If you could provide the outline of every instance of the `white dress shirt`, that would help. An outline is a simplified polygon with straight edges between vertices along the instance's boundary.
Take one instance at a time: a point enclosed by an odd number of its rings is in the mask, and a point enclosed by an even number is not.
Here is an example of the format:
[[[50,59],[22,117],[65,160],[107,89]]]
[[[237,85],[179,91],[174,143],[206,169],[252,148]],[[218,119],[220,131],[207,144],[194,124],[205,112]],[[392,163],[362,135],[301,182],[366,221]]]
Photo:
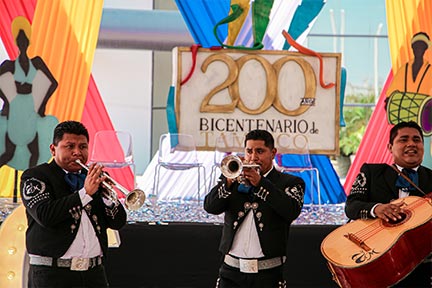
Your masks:
[[[236,233],[233,242],[232,246],[229,252],[230,255],[235,256],[239,258],[254,259],[264,257],[260,243],[254,217],[253,216],[253,209],[250,209],[247,213],[243,222]],[[273,166],[266,174],[261,177],[266,177],[274,168]]]
[[[103,255],[101,247],[95,231],[87,214],[83,208],[80,223],[76,237],[69,248],[66,252],[61,258],[66,259],[70,259],[74,257],[91,258]],[[93,198],[87,194],[83,187],[78,193],[79,193],[82,204],[83,207],[89,203]]]

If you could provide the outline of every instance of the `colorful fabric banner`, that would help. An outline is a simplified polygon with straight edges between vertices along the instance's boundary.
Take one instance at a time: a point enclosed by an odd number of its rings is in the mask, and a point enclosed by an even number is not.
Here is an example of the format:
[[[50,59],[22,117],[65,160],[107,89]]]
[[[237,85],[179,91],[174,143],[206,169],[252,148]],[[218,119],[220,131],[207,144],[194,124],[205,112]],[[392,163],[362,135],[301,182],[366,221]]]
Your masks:
[[[384,86],[380,97],[364,135],[355,159],[348,173],[344,187],[346,193],[349,193],[353,182],[363,163],[392,163],[391,155],[387,149],[388,137],[391,126],[388,122],[386,114],[385,103],[387,91],[393,80],[393,75],[413,57],[411,45],[411,40],[414,34],[418,32],[425,32],[432,38],[432,22],[430,19],[430,13],[432,10],[432,2],[428,0],[411,1],[397,0],[387,0],[386,5],[387,21],[390,51],[392,62],[392,69]],[[425,137],[425,154],[423,165],[432,168],[431,149],[430,137]],[[432,63],[432,52],[429,48],[424,57],[425,61]]]
[[[103,0],[89,1],[73,1],[63,0],[59,1],[39,0],[20,1],[10,0],[0,0],[0,35],[10,59],[15,59],[18,53],[11,32],[11,24],[14,17],[22,15],[31,21],[33,33],[28,53],[30,57],[37,55],[43,59],[57,81],[59,85],[47,104],[46,114],[55,115],[59,121],[68,120],[81,120],[88,128],[91,140],[97,130],[113,130],[112,125],[91,74],[91,69],[97,41],[103,5]],[[19,185],[18,180],[21,171],[17,171],[7,166],[1,166],[0,171],[0,197],[11,197],[18,192],[14,191]],[[133,172],[129,171],[117,176],[115,171],[112,176],[121,183],[133,183]],[[90,150],[92,144],[90,140]]]

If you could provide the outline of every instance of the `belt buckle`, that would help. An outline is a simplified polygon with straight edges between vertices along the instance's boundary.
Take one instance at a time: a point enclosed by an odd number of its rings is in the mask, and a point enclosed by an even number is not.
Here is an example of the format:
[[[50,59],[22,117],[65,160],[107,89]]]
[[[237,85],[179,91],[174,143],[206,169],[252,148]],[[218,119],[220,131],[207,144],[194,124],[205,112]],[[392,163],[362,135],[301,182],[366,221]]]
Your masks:
[[[75,271],[87,271],[89,267],[90,261],[90,259],[89,258],[73,257],[71,263],[71,265],[70,270]]]
[[[258,273],[258,260],[256,259],[241,259],[240,257],[239,261],[240,271],[244,273]]]

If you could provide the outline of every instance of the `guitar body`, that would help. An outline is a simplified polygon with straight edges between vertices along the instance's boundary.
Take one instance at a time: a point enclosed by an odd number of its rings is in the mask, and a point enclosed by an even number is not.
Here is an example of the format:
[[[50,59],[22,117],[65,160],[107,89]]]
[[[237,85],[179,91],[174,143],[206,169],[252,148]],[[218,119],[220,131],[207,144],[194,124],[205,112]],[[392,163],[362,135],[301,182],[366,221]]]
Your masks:
[[[432,253],[432,206],[431,199],[414,196],[399,199],[395,202],[405,201],[406,205],[406,215],[400,222],[388,223],[379,219],[353,221],[334,230],[321,242],[321,251],[327,262],[334,279],[340,287],[388,287],[397,283],[404,278],[418,266],[426,257]]]

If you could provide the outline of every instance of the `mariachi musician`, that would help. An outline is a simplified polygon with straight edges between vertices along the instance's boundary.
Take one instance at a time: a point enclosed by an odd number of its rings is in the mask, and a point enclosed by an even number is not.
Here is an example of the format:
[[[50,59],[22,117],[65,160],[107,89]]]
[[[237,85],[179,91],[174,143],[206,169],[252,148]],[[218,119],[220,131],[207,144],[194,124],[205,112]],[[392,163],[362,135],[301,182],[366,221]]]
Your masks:
[[[245,165],[231,161],[226,165],[221,164],[221,170],[236,171],[241,171],[240,181],[233,175],[222,174],[217,183],[205,198],[204,209],[211,214],[225,214],[223,231],[219,249],[223,256],[216,287],[258,287],[286,287],[283,270],[286,257],[287,241],[290,225],[299,215],[302,210],[305,185],[304,181],[299,177],[277,171],[273,165],[273,160],[277,151],[274,145],[274,138],[270,133],[264,130],[252,130],[245,136]],[[239,166],[246,169],[234,169]]]
[[[104,190],[101,185],[105,183],[107,176],[102,173],[102,166],[94,163],[89,166],[87,172],[76,160],[87,163],[89,134],[86,128],[81,123],[74,121],[65,121],[56,126],[50,150],[54,159],[49,163],[45,163],[25,170],[21,178],[21,193],[26,212],[28,227],[26,233],[26,246],[30,259],[30,265],[28,277],[29,282],[28,287],[109,287],[104,266],[108,249],[107,228],[118,230],[126,224],[126,213],[121,203],[104,197]]]
[[[404,217],[404,202],[393,203],[392,200],[409,196],[416,196],[423,197],[428,193],[432,191],[432,170],[421,165],[424,153],[424,141],[421,127],[416,123],[412,121],[408,122],[401,122],[392,127],[389,138],[388,149],[393,157],[393,164],[363,164],[359,173],[352,186],[351,192],[347,198],[345,210],[347,216],[351,219],[370,219],[379,218],[386,222],[397,221]],[[396,287],[431,287],[432,275],[432,267],[430,259],[426,259],[417,268],[404,279],[398,283]],[[432,251],[432,238],[428,243],[430,243],[429,251]],[[416,243],[412,243],[412,249],[416,250]],[[402,172],[405,177],[401,176]]]

